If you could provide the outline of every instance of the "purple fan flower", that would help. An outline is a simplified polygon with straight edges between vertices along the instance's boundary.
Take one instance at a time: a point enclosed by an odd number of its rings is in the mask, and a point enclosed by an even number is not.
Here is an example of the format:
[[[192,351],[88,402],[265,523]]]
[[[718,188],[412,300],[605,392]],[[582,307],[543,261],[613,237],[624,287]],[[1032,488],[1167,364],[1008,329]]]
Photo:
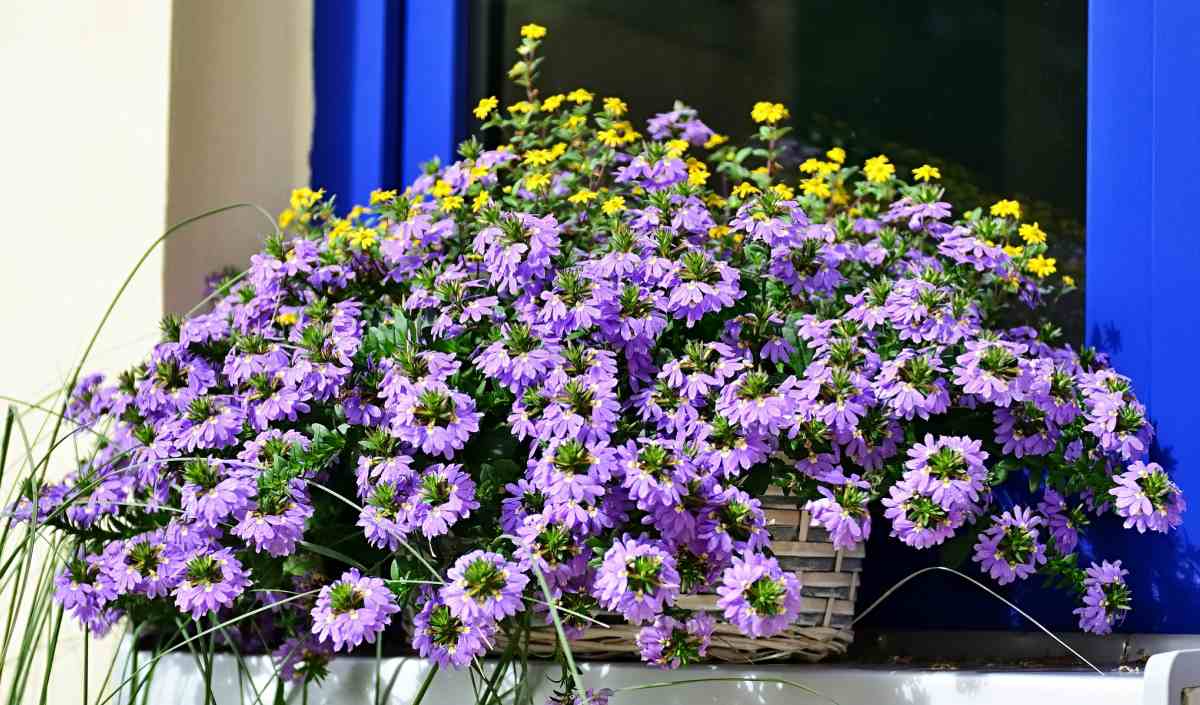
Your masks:
[[[929,481],[913,483],[902,482],[889,488],[890,496],[881,500],[885,508],[884,516],[892,521],[892,535],[913,548],[922,549],[941,544],[955,532],[966,521],[966,511],[960,506],[948,508],[933,499]]]
[[[1165,533],[1182,523],[1182,513],[1186,507],[1182,492],[1158,463],[1144,463],[1140,460],[1129,465],[1127,471],[1112,478],[1117,485],[1108,491],[1115,499],[1116,513],[1125,518],[1124,528],[1136,528],[1140,534],[1148,530]]]
[[[178,576],[179,582],[174,591],[176,605],[181,611],[190,613],[194,619],[198,620],[205,615],[230,606],[250,584],[249,573],[235,557],[230,549],[211,550],[197,549],[177,559],[175,570]]]
[[[732,565],[723,572],[721,583],[717,588],[718,606],[723,609],[725,618],[747,635],[753,638],[773,636],[787,628],[799,613],[802,601],[800,580],[794,573],[782,571],[776,559],[751,552],[741,556],[735,556]]]
[[[240,522],[232,530],[233,534],[251,543],[257,553],[264,551],[275,556],[286,556],[293,552],[297,543],[303,535],[306,523],[314,511],[310,501],[300,489],[292,488],[284,491],[274,491],[268,496],[260,495],[252,508],[244,514]]]
[[[461,450],[471,435],[479,429],[480,414],[475,410],[475,401],[470,397],[438,381],[426,380],[410,387],[397,399],[391,429],[393,435],[429,455],[440,455],[447,459],[452,458],[457,450]]]
[[[957,508],[963,509],[978,501],[988,473],[983,463],[989,454],[982,450],[982,443],[965,436],[940,436],[935,439],[932,434],[926,434],[924,443],[916,442],[908,451],[904,481],[909,484],[927,489],[931,499],[948,509]]]
[[[327,666],[333,656],[333,649],[310,635],[302,638],[290,638],[284,641],[272,654],[282,680],[286,682],[305,682],[321,680],[327,671]]]
[[[1113,627],[1123,621],[1131,606],[1131,593],[1124,580],[1128,572],[1121,567],[1121,561],[1112,562],[1104,561],[1100,564],[1093,563],[1086,571],[1087,576],[1084,581],[1083,606],[1075,609],[1073,613],[1079,616],[1080,628],[1085,631],[1101,635],[1110,633]]]
[[[662,669],[674,669],[697,662],[706,656],[715,624],[713,618],[706,613],[700,612],[694,614],[684,623],[665,615],[656,619],[653,624],[642,627],[636,638],[642,660],[647,663]]]
[[[439,599],[433,598],[425,600],[424,606],[413,619],[413,646],[423,658],[430,658],[443,667],[461,668],[469,664],[472,660],[485,654],[493,644],[496,628],[495,623],[487,619],[465,620],[453,614],[448,606]]]
[[[854,473],[847,478],[841,479],[832,489],[824,485],[818,485],[817,490],[822,495],[821,499],[809,501],[804,509],[810,513],[813,526],[821,526],[829,533],[836,550],[853,550],[870,535],[870,514],[868,508],[870,484]]]
[[[425,537],[430,538],[447,533],[453,525],[479,507],[479,503],[475,499],[476,486],[471,477],[462,471],[462,466],[457,464],[438,464],[430,465],[419,477],[416,488],[406,504],[406,514],[400,517],[415,529],[419,528]]]
[[[360,575],[358,570],[353,568],[343,574],[340,579],[322,588],[311,611],[312,623],[312,632],[320,642],[331,641],[335,650],[349,650],[365,642],[372,643],[391,621],[391,616],[400,610],[392,593],[381,578]]]
[[[623,476],[622,486],[628,490],[630,498],[635,501],[640,509],[650,511],[657,505],[668,507],[680,506],[684,495],[688,494],[688,485],[696,476],[695,470],[690,461],[678,451],[677,444],[656,439],[642,439],[629,441],[617,450],[617,466]]]
[[[484,619],[499,621],[522,610],[522,593],[530,579],[520,571],[518,566],[509,562],[499,554],[476,550],[459,558],[447,573],[448,584],[440,590],[442,599],[449,608],[452,615],[471,623]]]
[[[679,592],[679,579],[674,558],[661,543],[642,537],[636,539],[627,535],[615,542],[605,555],[595,581],[592,593],[604,608],[619,612],[631,623],[637,624],[654,619],[668,606],[672,605]]]
[[[1035,572],[1040,564],[1046,563],[1045,546],[1041,543],[1038,528],[1043,522],[1042,518],[1029,509],[1017,506],[998,515],[991,526],[981,534],[979,542],[975,544],[973,560],[980,563],[980,567],[1002,586],[1019,579],[1023,580]]]
[[[1079,525],[1086,518],[1081,511],[1071,509],[1063,497],[1057,492],[1051,489],[1046,489],[1043,496],[1043,500],[1038,504],[1038,510],[1044,517],[1053,544],[1058,553],[1065,555],[1072,553],[1078,544],[1079,538]]]

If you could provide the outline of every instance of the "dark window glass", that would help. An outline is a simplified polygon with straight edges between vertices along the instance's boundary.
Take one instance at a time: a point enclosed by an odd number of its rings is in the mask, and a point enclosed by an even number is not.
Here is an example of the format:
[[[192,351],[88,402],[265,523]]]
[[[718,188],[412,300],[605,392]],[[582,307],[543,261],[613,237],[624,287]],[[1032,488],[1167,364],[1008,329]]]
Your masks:
[[[676,98],[700,110],[701,118],[719,132],[736,136],[751,133],[750,107],[757,100],[783,101],[792,112],[798,157],[819,153],[834,145],[844,146],[854,161],[885,152],[908,179],[908,170],[925,162],[938,166],[956,210],[987,206],[1001,198],[1018,198],[1027,221],[1037,221],[1050,236],[1059,271],[1083,285],[1085,164],[1086,2],[1078,0],[1036,2],[927,0],[887,3],[868,0],[472,0],[472,96],[497,95],[505,105],[523,97],[504,77],[522,24],[536,21],[550,29],[542,84],[545,94],[581,87],[626,99],[636,121],[670,109]],[[1056,304],[1056,317],[1072,341],[1082,339],[1082,297],[1077,291]]]

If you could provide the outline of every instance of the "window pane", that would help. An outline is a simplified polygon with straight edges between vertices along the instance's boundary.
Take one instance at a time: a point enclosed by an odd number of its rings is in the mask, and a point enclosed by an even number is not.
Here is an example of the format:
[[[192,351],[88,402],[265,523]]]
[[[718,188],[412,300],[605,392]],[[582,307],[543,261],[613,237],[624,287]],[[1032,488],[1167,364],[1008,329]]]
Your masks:
[[[1030,2],[935,0],[883,3],[873,0],[568,0],[473,0],[473,96],[498,95],[506,104],[520,99],[517,88],[504,79],[521,24],[534,21],[550,28],[542,85],[550,94],[579,86],[626,99],[638,121],[669,109],[676,98],[700,110],[701,118],[720,133],[750,134],[749,108],[757,99],[785,102],[794,117],[797,161],[840,144],[858,161],[883,152],[903,171],[927,162],[939,167],[956,210],[987,206],[1001,198],[1018,198],[1028,221],[1037,221],[1050,236],[1059,271],[1083,285],[1085,167],[1086,3],[1081,0]],[[1082,295],[1075,291],[1056,304],[1056,317],[1072,341],[1083,339]]]

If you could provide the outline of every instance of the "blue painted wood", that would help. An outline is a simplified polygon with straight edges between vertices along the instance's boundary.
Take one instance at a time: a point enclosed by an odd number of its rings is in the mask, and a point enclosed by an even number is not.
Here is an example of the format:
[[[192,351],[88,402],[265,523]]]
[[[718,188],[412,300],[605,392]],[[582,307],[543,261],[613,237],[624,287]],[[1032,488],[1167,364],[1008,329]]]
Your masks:
[[[1192,352],[1200,342],[1200,276],[1197,272],[1200,244],[1195,235],[1195,207],[1200,201],[1200,182],[1194,175],[1200,152],[1200,47],[1195,35],[1200,23],[1200,4],[1190,0],[1092,0],[1090,11],[1088,176],[1087,313],[1089,342],[1110,354],[1117,369],[1133,378],[1136,391],[1147,406],[1159,436],[1150,456],[1172,471],[1184,491],[1194,497],[1200,492],[1200,411],[1200,378]],[[1124,627],[1128,631],[1200,632],[1200,611],[1188,608],[1200,595],[1200,548],[1188,534],[1200,534],[1200,514],[1192,512],[1177,533],[1143,542],[1117,530],[1106,531],[1103,545],[1110,557],[1123,559],[1132,570],[1131,583],[1135,592],[1135,611]]]
[[[398,0],[317,0],[315,7],[314,43],[315,121],[310,161],[313,185],[337,196],[339,211],[345,212],[353,203],[366,203],[371,189],[398,185],[400,181],[400,127],[401,47],[404,5]]]
[[[402,141],[402,174],[404,182],[408,183],[420,174],[419,165],[437,156],[444,163],[454,156],[457,143],[465,136],[466,40],[465,4],[460,0],[408,0],[405,9],[405,28],[403,45],[404,73],[402,106],[405,117]]]

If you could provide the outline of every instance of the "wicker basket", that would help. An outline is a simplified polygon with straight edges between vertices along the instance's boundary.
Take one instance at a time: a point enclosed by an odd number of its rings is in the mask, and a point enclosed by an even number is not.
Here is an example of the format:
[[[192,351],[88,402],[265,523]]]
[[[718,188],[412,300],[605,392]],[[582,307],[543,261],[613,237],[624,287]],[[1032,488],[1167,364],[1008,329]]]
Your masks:
[[[795,500],[775,492],[762,497],[772,541],[772,550],[783,568],[797,573],[801,580],[803,600],[800,616],[790,628],[770,638],[751,639],[723,620],[714,594],[682,595],[675,604],[683,609],[710,611],[717,621],[708,655],[710,660],[733,663],[744,663],[768,660],[800,660],[814,662],[845,653],[852,640],[851,625],[865,550],[861,545],[853,551],[836,551],[824,529],[810,526],[810,515],[798,506]],[[624,623],[617,615],[604,615],[614,620],[609,628],[593,626],[571,642],[572,652],[578,657],[600,660],[636,656],[639,650],[634,640],[640,627]],[[554,653],[556,638],[553,626],[535,628],[530,635],[529,650],[531,655],[549,657]]]

